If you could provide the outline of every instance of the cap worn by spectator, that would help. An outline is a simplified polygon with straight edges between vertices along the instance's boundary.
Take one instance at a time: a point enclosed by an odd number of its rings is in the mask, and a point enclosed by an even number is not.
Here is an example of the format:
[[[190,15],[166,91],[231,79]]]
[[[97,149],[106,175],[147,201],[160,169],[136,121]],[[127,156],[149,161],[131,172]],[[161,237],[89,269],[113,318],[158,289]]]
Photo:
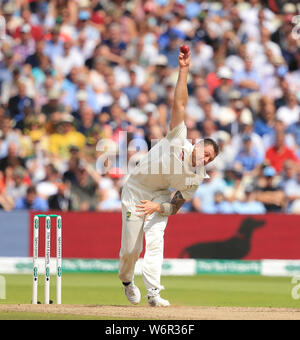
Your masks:
[[[90,11],[85,10],[81,10],[78,15],[78,19],[82,21],[84,21],[89,20],[91,16],[89,12]]]
[[[12,2],[6,2],[4,6],[3,7],[3,14],[6,15],[11,15],[13,14],[15,10],[14,6]]]
[[[14,176],[20,178],[24,178],[26,173],[25,169],[22,167],[18,167],[16,168],[15,168],[14,172]]]
[[[230,91],[229,95],[229,99],[232,100],[238,100],[242,98],[242,96],[241,92],[240,92],[237,90],[233,90],[231,91]]]
[[[78,2],[78,6],[80,9],[84,8],[88,8],[90,5],[90,1],[88,0],[79,0]]]
[[[263,171],[263,175],[266,177],[274,177],[276,175],[276,171],[273,167],[270,166],[266,167]]]
[[[158,55],[156,59],[155,58],[155,63],[153,63],[157,66],[167,66],[168,62],[168,60],[166,56],[164,55]]]
[[[219,142],[224,143],[228,143],[230,140],[230,134],[227,132],[221,130],[216,132],[216,140]]]
[[[55,89],[51,89],[48,93],[48,99],[51,100],[58,100],[60,98],[60,94],[59,90]]]
[[[231,80],[232,78],[232,71],[227,67],[225,66],[221,66],[223,67],[220,67],[217,73],[218,78],[221,79],[227,79]]]
[[[295,14],[297,11],[296,5],[292,3],[286,3],[285,5],[284,3],[283,9],[284,10],[282,10],[284,14]]]
[[[52,28],[51,33],[54,34],[59,34],[60,32],[60,26],[58,25],[56,25]]]
[[[144,106],[144,111],[148,114],[157,114],[157,109],[156,105],[152,103],[149,103]]]
[[[65,113],[63,114],[62,114],[61,118],[58,123],[60,124],[63,123],[68,123],[73,124],[74,120],[74,118],[71,114]]]

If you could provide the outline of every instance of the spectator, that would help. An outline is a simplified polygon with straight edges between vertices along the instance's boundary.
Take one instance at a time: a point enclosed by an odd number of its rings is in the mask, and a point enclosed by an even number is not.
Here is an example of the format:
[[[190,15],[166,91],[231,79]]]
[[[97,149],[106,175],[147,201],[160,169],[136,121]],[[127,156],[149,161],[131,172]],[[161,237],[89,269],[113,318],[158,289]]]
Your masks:
[[[287,211],[289,212],[293,212],[294,207],[298,206],[300,198],[300,170],[295,167],[295,171],[296,175],[294,178],[290,178],[289,180],[285,182],[284,190],[287,200],[288,200],[287,205]]]
[[[19,43],[15,46],[14,51],[15,60],[18,65],[22,65],[25,62],[26,58],[35,53],[35,42],[32,36],[31,28],[29,24],[25,24],[21,27],[20,32],[20,39]]]
[[[263,135],[263,140],[264,146],[266,150],[270,148],[275,144],[276,136],[278,134],[284,134],[285,136],[285,145],[291,149],[295,149],[296,148],[295,139],[293,135],[286,133],[286,129],[285,125],[281,120],[275,119],[274,123],[274,127],[272,131],[271,129],[268,134]]]
[[[71,185],[71,192],[73,211],[93,211],[97,209],[98,200],[97,189],[97,185],[93,178],[89,174],[84,166],[80,165],[77,170],[75,175],[76,179]]]
[[[299,160],[293,151],[285,145],[285,136],[284,132],[281,132],[277,133],[275,142],[273,146],[267,150],[266,155],[266,159],[273,168],[274,168],[279,174],[282,170],[284,162],[288,160],[292,160],[296,162],[297,163],[299,163]]]
[[[226,185],[225,191],[224,191],[226,199],[230,202],[239,201],[243,201],[245,198],[245,181],[243,175],[243,174],[239,169],[231,168],[227,168],[225,172],[224,178]]]
[[[44,52],[50,59],[52,63],[56,56],[62,57],[64,53],[64,46],[63,42],[60,38],[60,30],[59,26],[54,26],[56,27],[53,27],[50,33],[50,36],[48,41],[46,41]]]
[[[84,9],[81,9],[78,14],[78,24],[77,24],[79,35],[79,42],[83,41],[83,45],[81,49],[81,50],[84,54],[85,58],[85,60],[90,57],[96,45],[100,42],[101,36],[101,35],[99,31],[93,24],[90,19],[91,19],[91,15],[89,11]]]
[[[9,167],[13,168],[14,169],[20,166],[23,167],[25,167],[25,162],[23,158],[19,156],[18,150],[16,144],[12,143],[8,146],[8,152],[7,156],[0,160],[0,171],[5,172],[5,170]]]
[[[133,125],[142,126],[146,124],[148,120],[148,116],[146,115],[145,108],[149,101],[149,97],[148,97],[147,93],[143,92],[138,95],[137,100],[135,105],[128,110],[127,115],[127,116],[129,120]]]
[[[141,88],[138,86],[137,85],[137,76],[135,71],[133,70],[132,69],[129,73],[130,77],[130,82],[128,86],[122,89],[122,90],[127,96],[131,105],[134,105],[138,96],[141,92]]]
[[[39,67],[40,67],[41,60],[44,55],[44,52],[45,44],[44,40],[41,40],[37,42],[36,46],[36,50],[34,54],[30,55],[26,58],[25,63],[30,65],[32,68]]]
[[[263,105],[261,105],[261,109],[260,118],[255,121],[254,126],[254,132],[258,134],[258,135],[262,137],[267,134],[267,135],[272,134],[274,130],[275,118],[275,107],[273,103],[267,103]]]
[[[255,148],[259,158],[262,160],[265,158],[265,149],[263,141],[263,139],[253,131],[253,125],[251,124],[245,124],[241,125],[241,133],[238,134],[233,136],[232,141],[232,146],[237,154],[240,150],[240,146],[243,145],[243,137],[248,136],[250,136],[253,144],[254,149]]]
[[[59,185],[58,183],[57,193],[54,195],[50,196],[48,200],[49,208],[50,210],[59,211],[69,211],[73,210],[72,204],[72,200],[70,195],[70,191],[69,184],[65,183],[60,183]]]
[[[43,211],[48,211],[49,209],[48,204],[46,200],[37,196],[37,194],[36,190],[34,186],[30,186],[27,190],[25,197],[23,197],[17,200],[16,203],[15,209],[20,210],[24,210]]]
[[[81,133],[83,135],[87,137],[90,137],[94,128],[95,120],[95,115],[93,111],[89,106],[85,105],[80,113],[79,119],[77,127],[77,131]]]
[[[183,41],[185,38],[185,36],[183,32],[176,28],[176,24],[177,20],[175,15],[171,13],[167,13],[163,19],[164,19],[166,23],[166,29],[164,33],[162,33],[158,39],[158,43],[160,50],[167,50],[170,46],[172,40],[182,39]]]
[[[55,88],[52,88],[48,93],[48,100],[46,104],[42,106],[41,111],[43,113],[48,117],[52,114],[58,112],[62,113],[66,111],[65,105],[61,104],[59,100],[61,96],[61,94],[59,90]]]
[[[283,170],[281,174],[281,180],[280,185],[283,189],[285,192],[285,187],[291,183],[293,183],[295,179],[297,170],[297,164],[293,163],[295,162],[291,160],[286,160],[288,161],[285,161],[283,166]]]
[[[120,56],[123,53],[127,46],[126,42],[122,41],[121,29],[119,25],[115,23],[112,23],[108,28],[107,35],[104,39],[103,42],[108,48],[109,46],[109,50],[112,54]]]
[[[217,74],[219,79],[221,80],[221,82],[220,86],[215,89],[213,95],[213,96],[217,103],[221,106],[226,106],[229,104],[230,96],[230,92],[231,94],[233,90],[232,83],[232,73],[230,69],[225,66],[224,66],[219,69]]]
[[[74,183],[76,182],[76,174],[79,168],[80,163],[79,154],[79,149],[75,147],[71,147],[70,150],[70,154],[74,153],[76,154],[70,157],[68,164],[68,169],[63,175],[63,182],[67,182]]]
[[[298,120],[294,123],[288,126],[288,127],[286,131],[287,134],[293,136],[298,147],[300,147],[300,110],[299,113]]]
[[[220,150],[220,152],[218,156],[214,161],[213,163],[217,170],[223,173],[224,173],[226,169],[230,167],[231,164],[233,164],[236,154],[234,149],[231,144],[231,135],[224,131],[218,131],[216,135],[216,140],[218,143]]]
[[[12,120],[8,117],[6,117],[3,113],[3,115],[0,120],[0,127],[2,143],[1,144],[1,150],[0,159],[1,159],[7,156],[8,151],[8,147],[11,143],[15,144],[18,149],[19,149],[21,141],[20,135],[19,135],[13,127],[14,125]]]
[[[251,172],[253,171],[261,164],[262,160],[258,152],[253,145],[251,138],[251,136],[247,135],[246,135],[242,137],[243,145],[240,151],[236,157],[235,159],[235,163],[239,163],[241,165],[243,173],[244,172]]]
[[[275,101],[276,110],[278,110],[280,107],[288,105],[287,104],[287,98],[290,92],[290,87],[286,77],[281,76],[280,78],[279,76],[279,83],[281,91],[281,93]]]
[[[59,173],[57,169],[51,164],[50,164],[45,167],[46,172],[46,175],[44,179],[37,184],[36,189],[38,196],[46,199],[46,201],[49,197],[57,194],[57,188],[59,181]]]
[[[21,11],[21,15],[22,25],[16,28],[14,36],[15,39],[20,39],[24,30],[24,26],[28,26],[30,28],[30,32],[32,37],[36,42],[40,41],[43,37],[43,28],[38,24],[34,22],[33,17],[33,13],[25,6],[24,6]]]
[[[215,193],[214,198],[214,202],[211,208],[206,210],[205,212],[207,213],[220,214],[230,214],[234,213],[234,211],[232,203],[225,200],[225,196],[223,192],[219,192],[219,191]]]
[[[195,122],[202,122],[206,118],[205,114],[206,108],[207,110],[207,105],[210,105],[209,109],[210,111],[210,117],[206,117],[215,121],[219,118],[218,114],[218,110],[219,106],[215,103],[214,102],[208,91],[206,87],[202,86],[200,86],[195,89],[194,94],[194,95],[189,98],[188,101],[187,105],[186,110],[188,116],[191,117],[197,121]]]
[[[50,150],[53,155],[67,159],[69,155],[69,150],[70,146],[74,146],[80,149],[84,148],[85,142],[85,136],[79,132],[75,130],[74,125],[74,119],[71,115],[67,114],[63,114],[61,118],[58,122],[56,129],[56,133],[52,134],[50,138]]]
[[[6,83],[10,83],[12,80],[12,74],[15,68],[14,61],[14,55],[12,50],[8,50],[3,53],[3,57],[1,61],[0,62],[0,88],[2,95],[3,93],[3,85]],[[1,102],[6,104],[7,102],[8,101],[4,101],[1,97]]]
[[[17,201],[26,195],[26,193],[28,186],[28,180],[26,183],[26,171],[23,167],[18,167],[14,169],[13,174],[13,181],[9,184],[6,187],[6,193],[7,197],[11,198],[12,202],[16,202]]]
[[[196,211],[206,213],[214,210],[215,195],[218,191],[224,193],[226,188],[226,184],[224,180],[219,177],[218,173],[215,168],[211,168],[207,173],[211,178],[206,179],[204,183],[200,186],[195,194],[193,201],[193,206]]]
[[[116,168],[112,168],[109,173],[109,178],[105,178],[108,180],[101,180],[99,185],[100,193],[100,202],[98,208],[99,211],[121,211],[121,200],[119,187],[119,183],[123,175],[120,169]]]
[[[73,48],[73,45],[71,41],[66,41],[64,44],[64,50],[62,55],[55,55],[53,58],[53,64],[57,70],[58,70],[65,76],[70,73],[71,69],[75,67],[79,67],[84,65],[84,60],[82,55],[77,51]]]
[[[192,62],[191,70],[197,73],[206,73],[212,69],[213,69],[213,65],[212,61],[213,57],[213,47],[205,43],[204,39],[199,39],[195,42],[194,47],[194,52],[192,56],[191,57],[191,64]],[[226,78],[228,74],[227,72],[226,76]]]
[[[261,83],[261,79],[258,73],[255,69],[253,65],[253,60],[249,55],[244,59],[245,65],[245,69],[241,71],[238,71],[234,73],[234,82],[236,85],[238,89],[242,94],[243,96],[248,95],[254,92],[258,92],[260,89]]]
[[[280,212],[284,211],[285,205],[286,204],[285,199],[285,195],[283,191],[275,182],[276,170],[272,167],[266,167],[263,171],[263,176],[261,179],[261,183],[259,183],[256,189],[257,193],[257,200],[262,203],[263,203],[265,207],[267,212]]]
[[[228,132],[233,136],[241,132],[245,124],[249,125],[253,123],[252,115],[249,109],[246,108],[244,103],[242,99],[241,92],[232,90],[229,94],[229,99],[228,97],[229,102],[228,106],[221,108],[220,113],[218,118],[221,124],[223,129]]]
[[[235,213],[242,214],[262,214],[266,213],[266,209],[263,203],[260,202],[256,200],[256,194],[253,187],[249,186],[245,188],[245,199],[241,201],[237,201],[233,202],[233,210]]]
[[[168,61],[168,66],[173,69],[177,67],[178,65],[177,56],[178,58],[178,45],[179,47],[182,41],[179,36],[175,33],[170,33],[168,45],[164,48],[160,50],[160,53],[166,56]]]
[[[26,84],[22,82],[20,82],[16,85],[18,86],[18,91],[16,96],[10,98],[8,104],[8,110],[10,114],[10,117],[13,118],[16,123],[23,123],[26,117],[32,110],[34,106],[34,102],[33,99],[27,96],[26,88]]]
[[[287,97],[287,105],[280,107],[277,111],[277,118],[282,121],[283,121],[286,126],[287,127],[297,122],[298,122],[300,115],[300,107],[298,104],[297,98],[295,94],[290,92]]]

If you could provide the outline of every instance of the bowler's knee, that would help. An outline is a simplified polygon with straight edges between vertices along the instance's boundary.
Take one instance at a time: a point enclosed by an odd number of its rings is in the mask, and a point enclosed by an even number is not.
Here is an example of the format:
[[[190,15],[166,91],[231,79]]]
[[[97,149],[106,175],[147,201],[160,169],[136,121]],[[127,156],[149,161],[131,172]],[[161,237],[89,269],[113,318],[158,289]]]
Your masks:
[[[131,251],[121,251],[120,254],[120,259],[125,262],[131,261],[133,260],[137,260],[139,257],[141,253],[141,250],[133,250]]]

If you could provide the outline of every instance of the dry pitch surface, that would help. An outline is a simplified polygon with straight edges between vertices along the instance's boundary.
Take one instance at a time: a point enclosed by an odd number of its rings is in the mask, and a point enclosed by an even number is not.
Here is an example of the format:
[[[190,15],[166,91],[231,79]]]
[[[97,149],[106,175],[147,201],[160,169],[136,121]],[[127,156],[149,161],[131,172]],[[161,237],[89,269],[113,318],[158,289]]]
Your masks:
[[[67,314],[86,316],[106,317],[111,319],[116,318],[151,320],[300,320],[300,309],[276,308],[261,308],[239,307],[194,307],[172,306],[168,308],[159,308],[132,306],[110,306],[88,305],[25,305],[0,305],[0,312],[46,313]]]

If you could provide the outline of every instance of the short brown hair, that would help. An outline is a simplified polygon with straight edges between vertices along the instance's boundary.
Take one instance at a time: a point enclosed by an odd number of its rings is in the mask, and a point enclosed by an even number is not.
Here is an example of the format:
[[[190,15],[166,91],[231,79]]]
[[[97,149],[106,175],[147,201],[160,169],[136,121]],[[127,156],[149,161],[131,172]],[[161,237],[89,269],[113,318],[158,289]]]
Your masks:
[[[215,157],[216,156],[218,155],[220,151],[219,146],[216,141],[211,138],[205,138],[204,141],[204,145],[212,145],[215,153]]]

